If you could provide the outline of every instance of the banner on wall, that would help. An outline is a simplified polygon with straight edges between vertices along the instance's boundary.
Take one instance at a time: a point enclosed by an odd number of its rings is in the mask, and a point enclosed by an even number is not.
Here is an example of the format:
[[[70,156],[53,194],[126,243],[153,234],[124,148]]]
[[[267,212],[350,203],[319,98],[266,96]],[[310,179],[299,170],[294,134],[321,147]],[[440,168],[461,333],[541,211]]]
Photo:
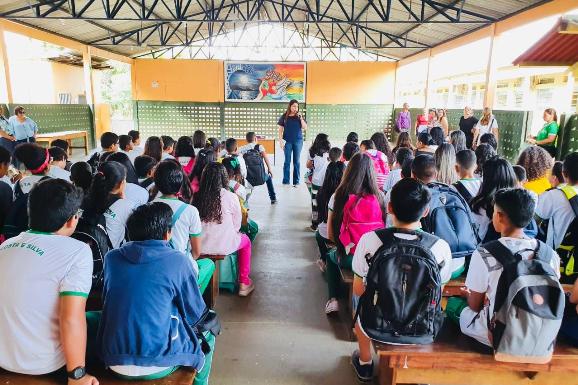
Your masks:
[[[284,62],[280,63],[260,62],[225,62],[225,100],[231,102],[279,102],[286,103],[293,99],[301,102],[305,102],[306,68],[306,63],[292,63]]]

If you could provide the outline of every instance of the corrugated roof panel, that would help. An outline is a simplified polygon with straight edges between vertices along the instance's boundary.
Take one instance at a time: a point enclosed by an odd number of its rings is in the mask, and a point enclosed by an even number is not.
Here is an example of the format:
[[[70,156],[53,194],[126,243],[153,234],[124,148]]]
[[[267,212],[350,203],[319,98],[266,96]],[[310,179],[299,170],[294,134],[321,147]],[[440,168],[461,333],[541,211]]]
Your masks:
[[[560,33],[561,20],[556,25],[537,42],[520,56],[514,60],[513,64],[518,65],[528,65],[532,66],[539,65],[551,65],[555,66],[566,65],[572,65],[578,61],[578,34],[566,33]]]

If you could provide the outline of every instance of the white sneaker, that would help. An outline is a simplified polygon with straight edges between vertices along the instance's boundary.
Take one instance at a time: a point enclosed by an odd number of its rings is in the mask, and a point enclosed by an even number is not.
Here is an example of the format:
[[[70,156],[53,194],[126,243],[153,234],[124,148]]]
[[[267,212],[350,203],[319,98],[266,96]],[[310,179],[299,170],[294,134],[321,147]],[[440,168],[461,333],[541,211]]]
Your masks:
[[[238,295],[242,297],[245,297],[249,295],[255,288],[254,283],[252,283],[248,285],[244,284],[241,283],[239,289]]]
[[[339,311],[339,306],[338,302],[335,298],[331,298],[326,304],[325,311],[326,314],[328,314]]]

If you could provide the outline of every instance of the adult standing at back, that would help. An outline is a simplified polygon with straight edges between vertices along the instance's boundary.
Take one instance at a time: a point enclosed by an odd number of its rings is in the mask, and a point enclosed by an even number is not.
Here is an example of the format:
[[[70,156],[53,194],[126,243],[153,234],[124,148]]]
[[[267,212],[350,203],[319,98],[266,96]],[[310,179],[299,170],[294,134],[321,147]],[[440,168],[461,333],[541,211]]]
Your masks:
[[[399,133],[400,132],[406,132],[410,130],[411,122],[411,115],[409,109],[409,104],[404,102],[402,110],[399,113],[396,120],[396,127]]]
[[[468,106],[464,107],[463,115],[460,119],[459,123],[459,127],[461,131],[465,134],[466,140],[466,146],[468,149],[472,149],[473,142],[474,136],[474,129],[478,122],[478,120],[473,114],[473,109]]]
[[[5,148],[11,153],[13,152],[15,137],[8,133],[8,128],[9,124],[8,119],[5,115],[5,108],[0,105],[0,146]]]
[[[558,135],[559,127],[557,120],[557,114],[556,110],[552,108],[549,108],[544,111],[543,115],[544,125],[537,135],[528,137],[527,141],[528,143],[537,145],[543,148],[555,159],[556,153],[556,140]]]
[[[30,142],[34,142],[37,140],[35,138],[38,131],[38,127],[36,123],[25,115],[25,111],[22,106],[18,106],[13,110],[15,115],[10,117],[8,120],[7,133],[15,138],[15,145],[22,143]]]
[[[479,144],[479,140],[481,136],[487,133],[492,133],[495,137],[498,142],[498,123],[495,117],[492,112],[491,108],[485,106],[482,116],[476,125],[474,129],[474,141],[473,141],[475,148]]]
[[[438,126],[442,128],[445,136],[446,138],[449,134],[449,123],[447,117],[447,113],[445,109],[441,108],[442,109],[437,109],[436,113],[437,121]]]
[[[280,141],[285,157],[283,173],[283,184],[287,185],[290,184],[290,174],[291,156],[293,159],[293,186],[296,187],[300,181],[300,155],[303,144],[303,133],[307,128],[307,124],[303,118],[299,113],[299,105],[297,100],[294,99],[289,102],[287,110],[280,118],[278,122],[279,136]]]

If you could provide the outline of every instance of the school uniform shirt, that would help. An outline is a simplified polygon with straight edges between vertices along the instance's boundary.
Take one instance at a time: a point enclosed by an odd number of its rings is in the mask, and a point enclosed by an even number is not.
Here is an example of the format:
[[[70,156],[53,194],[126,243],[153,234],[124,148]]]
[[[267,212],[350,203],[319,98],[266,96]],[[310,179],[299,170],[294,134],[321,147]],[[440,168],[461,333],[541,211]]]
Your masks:
[[[48,171],[47,176],[49,176],[53,178],[65,180],[69,182],[70,182],[70,172],[63,169],[57,166],[53,165],[51,165]]]
[[[37,183],[42,179],[46,177],[46,175],[30,175],[21,179],[18,183],[23,194],[25,194],[29,193],[36,183]]]
[[[185,174],[189,175],[192,170],[194,163],[194,158],[181,156],[182,157],[177,157],[177,160],[183,169],[185,173]]]
[[[321,236],[326,239],[329,239],[328,234],[328,226],[327,221],[325,221],[318,224],[318,230]],[[333,211],[335,199],[335,193],[334,195],[333,193],[328,202],[328,212]]]
[[[256,145],[257,147],[257,152],[258,150],[261,154],[265,152],[265,147],[260,144],[253,143],[249,143],[245,145],[238,148],[238,153],[242,155],[243,155],[248,152],[248,151],[254,149]]]
[[[486,215],[486,209],[480,208],[478,212],[472,210],[471,217],[473,223],[477,226],[480,239],[484,239],[487,233],[489,225],[493,221]]]
[[[125,198],[116,201],[105,211],[104,215],[106,222],[106,230],[109,236],[113,248],[119,248],[125,239],[126,225],[128,218],[132,212],[137,206],[132,200]]]
[[[495,298],[499,279],[502,273],[503,268],[491,254],[486,251],[483,247],[479,247],[472,255],[468,272],[465,283],[467,288],[472,291],[479,293],[485,293],[489,300],[489,304],[484,306],[480,313],[475,312],[467,306],[460,315],[460,326],[462,333],[474,338],[485,345],[490,345],[487,325],[488,313],[493,314]],[[514,253],[527,249],[535,250],[537,246],[537,242],[535,239],[525,238],[524,239],[516,238],[503,237],[498,240]],[[559,277],[559,270],[560,260],[556,253],[550,264]],[[530,260],[533,256],[533,251],[521,252],[522,258]]]
[[[167,159],[175,159],[175,157],[168,153],[164,152],[163,152],[161,156],[161,161],[163,161]]]
[[[217,254],[228,255],[238,250],[241,240],[241,235],[239,231],[242,221],[242,216],[241,209],[237,195],[223,188],[220,192],[222,217],[221,218],[221,223],[213,222],[202,222],[202,227],[201,246],[203,254]]]
[[[391,170],[385,179],[383,187],[383,192],[387,192],[392,189],[395,184],[400,180],[401,180],[401,168],[397,168]]]
[[[233,192],[244,201],[248,200],[247,199],[247,190],[243,185],[239,184],[236,180],[232,179],[230,180],[229,181],[228,186],[231,190]]]
[[[28,231],[6,241],[0,247],[0,342],[0,367],[9,371],[32,375],[46,374],[62,368],[65,364],[64,352],[60,340],[59,313],[59,302],[61,296],[74,296],[87,297],[91,287],[93,263],[91,250],[87,244],[65,236]]]
[[[176,198],[161,197],[155,198],[153,202],[161,202],[170,206],[173,212],[173,216],[183,205],[186,207],[172,228],[171,233],[171,240],[175,249],[182,252],[187,255],[191,255],[190,244],[190,237],[200,237],[202,233],[202,225],[197,208],[181,201]]]
[[[477,178],[463,178],[465,179],[460,179],[458,182],[466,189],[472,198],[476,196],[477,196],[478,193],[481,186],[481,179]]]
[[[308,159],[313,162],[312,179],[311,178],[312,184],[319,187],[323,185],[324,180],[327,167],[330,162],[329,157],[329,153],[324,153],[322,156],[316,155],[313,157],[309,156]]]
[[[481,136],[487,133],[493,133],[493,129],[498,128],[498,124],[496,119],[494,115],[491,115],[489,119],[489,120],[488,124],[484,125],[482,124],[480,119],[477,123],[476,122],[475,128],[479,129],[479,131],[477,139],[477,143],[479,146]]]
[[[366,258],[366,254],[372,257],[383,244],[375,232],[371,231],[363,235],[360,239],[353,257],[352,266],[353,272],[358,276],[365,279],[369,269]],[[452,273],[451,264],[452,266],[452,256],[450,248],[446,241],[440,239],[432,246],[431,251],[435,258],[438,264],[444,264],[440,270],[440,276],[443,284],[449,281]],[[415,235],[403,233],[395,233],[394,236],[400,239],[418,239]]]
[[[136,184],[132,183],[126,183],[125,190],[125,195],[126,199],[128,199],[132,201],[138,206],[142,205],[147,203],[149,199],[149,192],[144,188]]]
[[[553,189],[544,193],[539,196],[535,212],[537,216],[543,219],[549,220],[546,244],[555,249],[559,247],[569,226],[575,218],[575,215],[568,200],[563,192],[557,189]],[[578,186],[573,186],[573,187],[578,194]]]

